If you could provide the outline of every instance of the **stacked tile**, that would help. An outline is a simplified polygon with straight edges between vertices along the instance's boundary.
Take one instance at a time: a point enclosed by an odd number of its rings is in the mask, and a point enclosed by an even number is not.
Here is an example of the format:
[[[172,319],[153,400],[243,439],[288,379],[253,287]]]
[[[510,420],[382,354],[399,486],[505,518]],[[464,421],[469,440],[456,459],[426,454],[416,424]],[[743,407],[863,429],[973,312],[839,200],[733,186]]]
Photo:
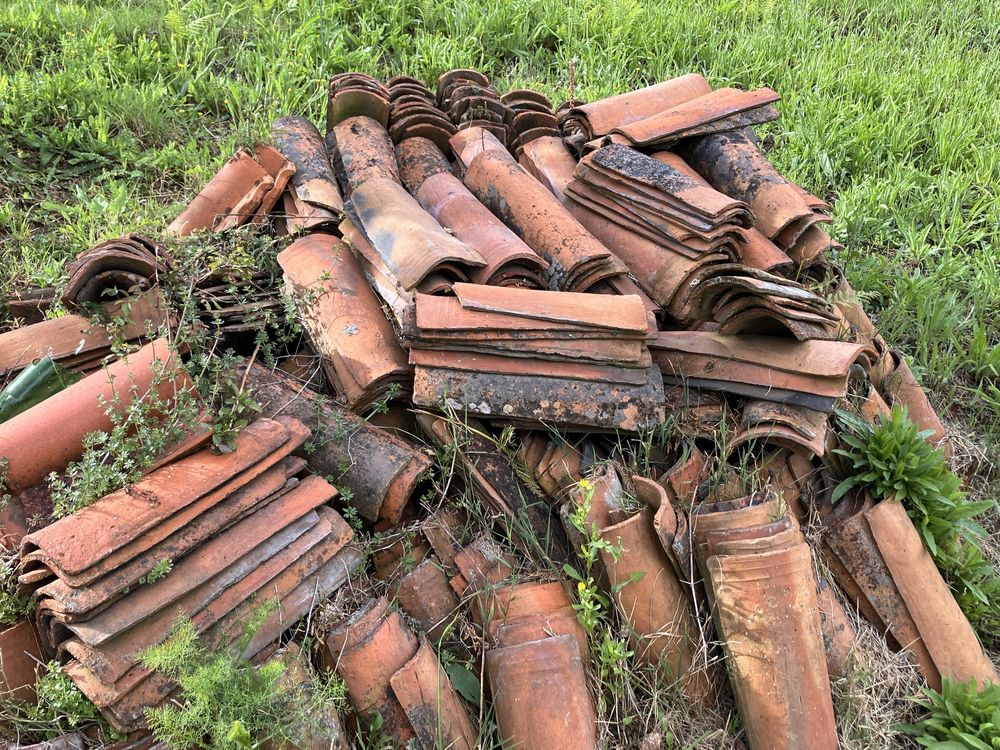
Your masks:
[[[718,324],[713,328],[723,335],[752,334],[776,336],[790,336],[800,341],[812,339],[839,339],[843,331],[841,317],[827,300],[808,290],[800,283],[740,264],[715,263],[681,285],[667,309],[673,319],[684,324],[706,321]]]
[[[926,548],[902,504],[893,498],[874,503],[869,497],[848,495],[826,511],[822,550],[824,558],[850,602],[881,632],[885,632],[890,645],[907,650],[920,673],[932,688],[940,691],[943,677],[962,684],[974,680],[978,685],[1000,682],[997,672]]]
[[[543,94],[527,89],[515,89],[504,94],[500,101],[507,106],[506,121],[509,134],[507,144],[510,151],[520,160],[521,154],[525,146],[540,138],[558,138],[561,142],[561,133],[558,119],[552,109],[551,101]]]
[[[448,151],[448,140],[456,130],[455,126],[442,111],[437,108],[434,95],[426,85],[418,79],[407,76],[397,76],[389,80],[388,86],[391,102],[389,118],[389,132],[393,142],[397,145],[409,138],[425,138],[431,141],[442,151]]]
[[[488,77],[478,71],[467,69],[454,69],[440,76],[437,83],[437,103],[440,110],[446,113],[459,131],[477,127],[490,133],[506,144],[508,134],[507,124],[509,108],[490,84]]]
[[[579,224],[611,251],[617,262],[623,261],[635,282],[623,275],[609,277],[606,283],[621,294],[638,293],[642,295],[647,308],[659,314],[660,308],[667,308],[682,289],[687,289],[716,264],[731,261],[732,256],[724,252],[707,253],[699,256],[689,250],[685,253],[675,251],[575,201],[568,193],[570,184],[574,181],[577,162],[561,139],[543,137],[529,143],[522,151],[520,161],[524,168],[552,193]],[[473,159],[483,148],[474,142],[465,149]],[[600,282],[594,286],[594,291],[602,291]],[[623,283],[630,285],[632,290],[621,289]],[[706,188],[707,183],[691,172]],[[745,233],[754,231],[740,229]]]
[[[282,216],[288,233],[293,234],[318,228],[335,226],[341,220],[343,213],[343,199],[332,170],[323,137],[310,121],[302,117],[283,117],[273,122],[271,134],[276,147],[296,167],[291,180],[282,196],[283,204]]]
[[[410,362],[415,365],[414,404],[448,408],[491,419],[552,424],[567,429],[595,428],[634,431],[660,423],[664,415],[661,375],[652,365],[645,342],[651,328],[639,297],[598,295],[454,284],[455,297],[417,296],[413,321],[404,330],[410,347]]]
[[[221,334],[238,334],[259,331],[270,315],[275,315],[284,308],[284,303],[275,287],[273,276],[270,272],[256,272],[247,277],[231,277],[226,269],[220,269],[199,281],[190,292],[197,305],[199,321]]]
[[[545,286],[544,273],[549,265],[484,206],[476,198],[454,174],[443,152],[433,141],[420,137],[413,137],[397,143],[397,154],[403,183],[424,209],[455,237],[479,252],[487,264],[471,271],[471,281],[480,284],[539,288]]]
[[[130,342],[145,338],[150,332],[155,333],[169,321],[169,314],[158,290],[152,289],[133,298],[114,301],[99,306],[100,314],[92,318],[78,313],[69,314],[20,327],[0,334],[0,382],[5,380],[37,359],[48,356],[66,368],[88,373],[100,367],[101,361],[111,354],[112,339],[123,339]],[[107,319],[123,322],[113,332],[98,320],[106,316]]]
[[[837,748],[838,744],[829,680],[825,661],[817,592],[810,549],[797,525],[782,516],[774,493],[696,507],[690,518],[696,558],[713,604],[714,620],[726,654],[729,673],[751,748]]]
[[[278,261],[283,270],[288,293],[299,301],[301,321],[315,349],[320,353],[323,370],[339,395],[343,398],[351,410],[360,413],[392,391],[398,391],[404,399],[411,390],[412,369],[390,323],[355,258],[345,244],[330,234],[314,233],[296,241],[279,254]]]
[[[871,352],[865,344],[824,340],[797,341],[793,339],[768,336],[730,336],[701,331],[661,331],[656,341],[650,343],[650,351],[667,384],[692,387],[805,407],[827,413],[832,412],[835,400],[845,396],[852,367],[855,363],[867,363]]]
[[[640,235],[689,258],[700,258],[714,252],[733,257],[745,239],[741,229],[752,226],[753,218],[747,204],[718,192],[694,174],[676,155],[661,151],[655,159],[625,146],[612,144],[589,154],[582,159],[566,192],[576,202]]]
[[[421,750],[435,750],[440,747],[471,750],[477,746],[478,732],[430,643],[424,638],[418,639],[398,612],[391,609],[386,599],[380,598],[372,601],[331,631],[326,640],[327,658],[346,685],[350,701],[358,715],[367,720],[377,712],[382,734],[392,740],[395,746],[417,747]]]
[[[625,270],[620,261],[577,220],[546,187],[519,165],[499,141],[486,138],[486,131],[473,128],[458,133],[451,140],[456,159],[467,168],[463,180],[472,193],[530,247],[549,262],[549,286],[554,289],[583,292],[604,281],[623,275]]]
[[[728,131],[777,119],[778,114],[772,105],[780,98],[774,91],[765,88],[747,92],[731,88],[713,90],[701,75],[689,74],[641,90],[614,96],[593,103],[569,108],[562,116],[563,135],[578,148],[600,148],[602,137],[607,136],[614,142],[641,147],[668,146],[685,138]]]
[[[762,153],[751,130],[747,129],[696,138],[683,144],[679,150],[685,160],[718,190],[748,203],[755,218],[755,227],[798,265],[808,265],[822,261],[824,252],[837,245],[820,225],[829,222],[828,206],[779,174]]]
[[[390,431],[375,427],[345,408],[324,400],[316,393],[281,375],[254,363],[246,373],[246,388],[259,405],[263,416],[274,418],[279,415],[290,416],[300,421],[322,438],[308,455],[309,469],[322,476],[333,476],[346,497],[350,490],[350,500],[344,501],[358,510],[362,517],[372,522],[383,521],[394,524],[400,521],[407,503],[417,492],[424,474],[430,468],[431,458]]]
[[[310,432],[295,419],[257,420],[236,436],[236,450],[223,455],[205,449],[149,474],[138,482],[28,536],[22,541],[19,591],[32,594],[36,603],[35,622],[45,653],[67,661],[66,672],[116,729],[129,732],[142,722],[145,708],[163,701],[175,687],[169,679],[142,666],[137,654],[165,638],[180,612],[191,619],[197,631],[213,649],[227,646],[242,635],[242,626],[254,609],[273,599],[277,605],[245,647],[242,656],[251,659],[312,607],[316,598],[324,598],[344,582],[363,556],[349,544],[354,532],[328,504],[337,491],[320,477],[296,478],[305,462],[289,455],[304,443]],[[167,576],[151,582],[143,579],[166,559],[173,567]]]
[[[802,455],[806,458],[821,457],[825,454],[828,434],[828,413],[801,406],[759,399],[747,399],[742,408],[739,426],[733,437],[725,446],[730,455],[744,446],[764,446]]]
[[[295,167],[277,150],[269,146],[257,145],[253,154],[241,148],[203,188],[184,211],[167,228],[167,232],[177,236],[187,236],[199,231],[220,232],[250,223],[259,226],[277,204],[294,173]]]
[[[13,289],[11,297],[6,300],[6,307],[10,317],[19,325],[33,324],[44,320],[47,312],[55,302],[56,292],[55,287],[44,287],[40,288]]]
[[[563,436],[554,436],[539,432],[522,432],[519,450],[519,457],[538,485],[553,502],[561,505],[566,498],[597,460],[594,444],[588,441],[578,446],[570,445]]]
[[[327,132],[333,130],[336,125],[347,119],[359,116],[364,116],[374,119],[384,127],[388,125],[390,110],[390,93],[386,86],[376,79],[366,74],[357,72],[345,72],[332,77],[329,81],[327,104]]]
[[[64,305],[71,308],[89,303],[105,303],[117,297],[130,296],[147,290],[158,283],[159,275],[167,271],[171,263],[170,255],[161,244],[135,233],[131,233],[123,237],[103,242],[79,254],[66,270],[68,279],[62,289],[60,298]]]
[[[473,617],[482,628],[489,647],[485,653],[485,669],[501,740],[505,746],[554,750],[582,750],[598,747],[595,711],[587,686],[584,661],[589,659],[586,633],[580,625],[564,582],[514,583],[512,579],[498,577],[473,588],[471,606]],[[481,579],[474,570],[464,570],[465,576],[473,580]]]

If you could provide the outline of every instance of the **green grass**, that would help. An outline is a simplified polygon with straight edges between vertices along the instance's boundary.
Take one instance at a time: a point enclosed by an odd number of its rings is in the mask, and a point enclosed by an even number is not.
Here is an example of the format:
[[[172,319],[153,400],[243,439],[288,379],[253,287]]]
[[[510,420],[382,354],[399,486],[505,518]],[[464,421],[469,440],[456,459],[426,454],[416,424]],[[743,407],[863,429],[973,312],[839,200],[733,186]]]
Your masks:
[[[569,63],[575,62],[576,95],[589,100],[691,71],[703,72],[714,85],[771,86],[782,94],[782,120],[766,129],[776,165],[815,193],[835,200],[835,235],[847,246],[841,258],[887,338],[907,352],[944,414],[995,449],[1000,427],[1000,265],[1000,107],[994,94],[1000,75],[1000,2],[916,0],[758,1],[644,3],[637,0],[427,0],[171,0],[65,1],[7,0],[0,15],[0,295],[19,285],[57,282],[66,259],[100,239],[141,227],[160,230],[240,143],[265,135],[273,117],[301,113],[323,122],[325,77],[340,70],[359,69],[383,76],[404,72],[430,80],[452,66],[474,66],[490,72],[499,87],[534,85],[560,101],[569,94]]]

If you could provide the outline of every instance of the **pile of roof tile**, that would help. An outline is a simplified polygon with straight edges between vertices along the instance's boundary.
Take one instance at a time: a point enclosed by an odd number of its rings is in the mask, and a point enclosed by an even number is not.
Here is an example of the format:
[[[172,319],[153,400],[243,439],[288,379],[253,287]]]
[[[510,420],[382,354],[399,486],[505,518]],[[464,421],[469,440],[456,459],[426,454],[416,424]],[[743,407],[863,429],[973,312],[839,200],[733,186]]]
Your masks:
[[[35,617],[0,632],[2,690],[31,700],[37,659],[54,658],[117,729],[139,728],[146,708],[177,694],[175,684],[142,665],[138,653],[166,638],[181,612],[212,648],[230,648],[262,600],[279,603],[241,655],[259,662],[272,656],[285,631],[322,602],[321,661],[345,681],[357,730],[377,719],[384,737],[419,748],[475,748],[492,729],[468,701],[490,700],[499,741],[526,748],[594,748],[603,729],[587,678],[591,652],[565,573],[574,548],[599,539],[589,570],[627,636],[633,662],[677,688],[691,707],[712,707],[725,700],[727,674],[750,748],[837,747],[830,681],[851,671],[857,612],[909,655],[927,682],[997,680],[995,670],[900,503],[853,493],[832,504],[829,453],[839,440],[829,415],[846,398],[871,422],[901,404],[945,451],[948,435],[902,355],[889,348],[831,259],[830,206],[782,176],[771,166],[750,126],[778,118],[773,90],[717,89],[695,73],[596,102],[553,102],[528,88],[500,93],[485,74],[462,68],[441,75],[436,90],[406,74],[382,82],[359,72],[330,79],[325,135],[301,115],[275,121],[272,143],[233,156],[166,230],[170,235],[215,234],[245,225],[289,239],[277,258],[284,286],[260,269],[240,278],[225,272],[191,280],[190,293],[221,342],[247,351],[264,315],[292,301],[303,336],[270,368],[252,362],[235,374],[260,411],[225,454],[209,450],[210,423],[198,419],[137,481],[60,520],[45,524],[50,482],[84,454],[87,433],[112,430],[114,410],[145,403],[158,420],[195,389],[164,333],[176,321],[162,288],[177,268],[164,246],[136,234],[96,246],[73,262],[62,290],[25,290],[9,307],[28,324],[0,334],[0,385],[44,356],[89,375],[0,424],[7,506],[0,510],[0,538],[20,547],[18,589],[36,602]],[[346,746],[338,717],[317,745]],[[340,511],[374,534],[362,550]],[[471,666],[481,697],[452,668],[456,659]],[[137,349],[118,361],[108,355],[123,338]],[[442,481],[425,494],[437,455]],[[58,299],[72,313],[43,320]],[[165,560],[173,567],[161,580],[147,578]],[[830,574],[811,565],[814,545]]]
[[[551,422],[564,428],[596,428],[636,430],[662,422],[662,377],[654,367],[646,345],[650,325],[639,298],[589,295],[538,290],[505,289],[468,284],[454,284],[454,297],[417,295],[413,325],[406,331],[411,363],[415,365],[414,404],[433,407],[439,404],[442,393],[458,411],[501,419]],[[547,406],[551,400],[562,402],[558,411]]]
[[[253,597],[274,598],[278,605],[243,653],[249,659],[307,611],[315,601],[332,593],[361,561],[361,551],[347,545],[354,532],[328,504],[337,491],[318,476],[297,480],[306,462],[289,456],[309,434],[296,420],[259,420],[238,435],[234,452],[219,455],[204,449],[151,473],[138,482],[23,538],[19,587],[36,599],[35,623],[44,652],[68,659],[67,673],[119,731],[132,731],[142,721],[144,709],[166,697],[175,686],[138,662],[141,651],[164,640],[180,613],[189,617],[207,642],[218,648],[242,635],[241,625]],[[164,559],[172,562],[170,575],[147,584],[142,580]]]

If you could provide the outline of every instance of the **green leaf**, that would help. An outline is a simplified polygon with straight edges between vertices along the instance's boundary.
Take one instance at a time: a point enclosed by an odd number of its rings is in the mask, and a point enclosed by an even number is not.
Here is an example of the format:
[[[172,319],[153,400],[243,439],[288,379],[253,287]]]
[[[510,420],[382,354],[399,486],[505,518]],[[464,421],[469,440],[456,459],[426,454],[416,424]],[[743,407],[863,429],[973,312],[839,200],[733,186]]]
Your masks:
[[[457,662],[453,662],[446,666],[446,670],[456,691],[466,700],[471,704],[478,708],[480,704],[481,687],[479,681],[473,673],[465,667]]]

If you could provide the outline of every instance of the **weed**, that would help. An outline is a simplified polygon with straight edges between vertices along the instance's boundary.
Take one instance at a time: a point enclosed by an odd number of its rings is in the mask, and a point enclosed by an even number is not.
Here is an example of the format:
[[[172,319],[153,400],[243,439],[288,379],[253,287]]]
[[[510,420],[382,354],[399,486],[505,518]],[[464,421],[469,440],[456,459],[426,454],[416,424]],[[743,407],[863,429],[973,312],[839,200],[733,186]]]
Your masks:
[[[16,550],[9,551],[0,546],[0,629],[8,625],[17,623],[32,611],[34,605],[30,598],[17,593],[17,566],[18,556]]]
[[[96,725],[100,728],[100,719],[98,711],[94,704],[88,700],[56,662],[49,662],[35,685],[37,701],[30,703],[19,702],[7,697],[0,697],[0,724],[15,731],[20,741],[26,743],[53,739],[76,730]]]
[[[193,746],[203,746],[227,750],[246,750],[268,740],[295,742],[288,734],[294,726],[305,726],[312,709],[327,705],[344,706],[346,687],[335,677],[309,679],[308,689],[297,690],[282,679],[287,668],[280,660],[271,660],[257,667],[247,664],[241,657],[242,652],[274,607],[273,603],[260,606],[249,619],[234,647],[214,652],[201,642],[192,622],[184,617],[177,621],[166,641],[143,652],[141,656],[143,664],[175,680],[181,688],[180,700],[146,710],[149,726],[158,740],[177,750]]]
[[[577,583],[576,588],[577,600],[573,606],[580,623],[586,632],[592,649],[599,684],[609,692],[614,699],[624,694],[624,684],[627,680],[629,659],[633,656],[625,640],[614,635],[611,626],[613,616],[610,599],[599,588],[595,580],[603,551],[616,561],[623,550],[600,536],[596,522],[588,520],[594,495],[594,486],[588,479],[579,481],[580,502],[570,513],[570,521],[583,538],[578,553],[583,566],[582,575],[568,563],[564,567],[564,572]],[[598,701],[598,709],[602,715],[608,709],[607,700],[602,691]]]
[[[968,683],[956,683],[944,677],[941,693],[926,687],[921,690],[923,696],[912,700],[927,711],[928,715],[915,724],[902,726],[898,728],[914,738],[921,747],[961,750],[1000,750],[1000,685],[988,684],[980,690],[973,679]]]
[[[144,585],[153,583],[166,577],[171,571],[173,567],[173,561],[167,557],[158,561],[150,571],[139,579],[139,584]]]
[[[184,437],[200,417],[200,405],[193,390],[185,387],[177,388],[169,399],[158,394],[160,387],[176,378],[179,371],[159,361],[154,364],[153,378],[148,392],[140,393],[134,383],[130,389],[130,400],[126,405],[117,391],[105,407],[113,426],[108,432],[98,431],[87,434],[84,439],[84,452],[81,458],[69,464],[63,476],[51,474],[49,480],[53,505],[53,517],[58,518],[75,512],[113,491],[139,479],[145,470],[153,465],[169,447]]]
[[[845,477],[835,489],[832,497],[835,501],[854,488],[867,490],[875,501],[895,500],[903,503],[933,559],[953,587],[957,601],[984,641],[991,644],[1000,632],[1000,577],[984,557],[977,541],[987,533],[973,518],[996,506],[993,501],[968,502],[961,490],[959,479],[949,468],[942,452],[926,441],[930,431],[922,432],[908,417],[905,409],[894,407],[890,416],[874,425],[855,415],[842,411],[837,412],[842,446],[834,451],[843,460]]]

